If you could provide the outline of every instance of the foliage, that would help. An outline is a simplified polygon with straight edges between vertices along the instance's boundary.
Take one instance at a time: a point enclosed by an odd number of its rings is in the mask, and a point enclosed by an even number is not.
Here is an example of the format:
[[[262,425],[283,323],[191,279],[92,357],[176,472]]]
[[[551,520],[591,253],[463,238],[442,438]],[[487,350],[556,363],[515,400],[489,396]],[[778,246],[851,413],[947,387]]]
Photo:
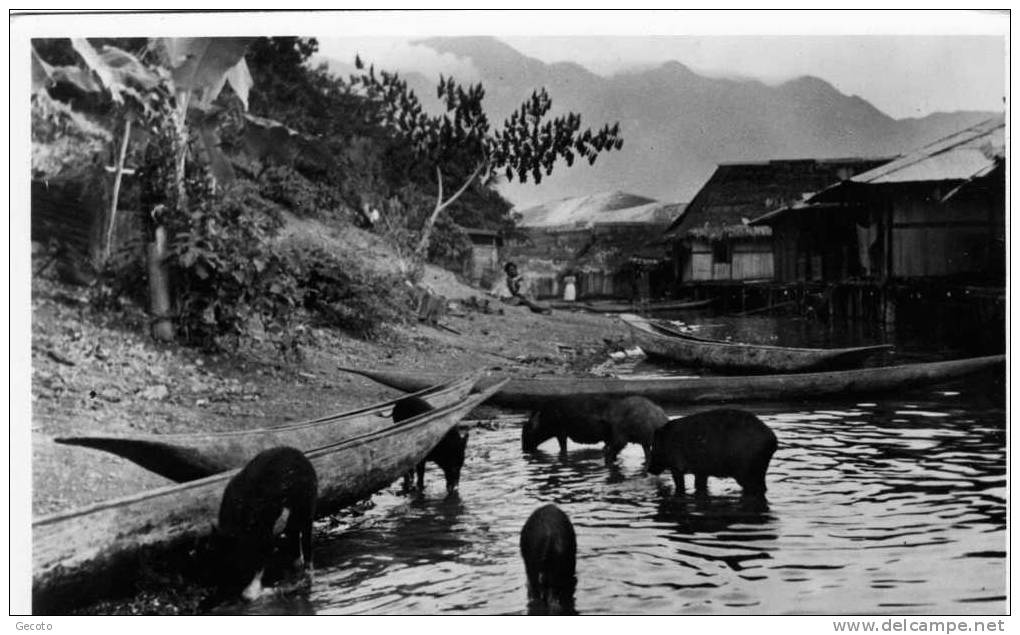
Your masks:
[[[447,214],[437,219],[433,236],[429,242],[427,255],[430,262],[434,262],[454,270],[459,270],[461,261],[469,255],[471,248],[471,243],[470,239],[463,229],[454,222]]]
[[[292,251],[287,254],[292,270],[298,278],[303,305],[316,316],[320,323],[342,329],[360,336],[371,337],[383,334],[387,324],[404,322],[410,301],[409,289],[399,276],[379,273],[366,269],[355,256],[344,254],[333,254],[321,249]]]
[[[307,332],[299,326],[307,321],[342,329],[359,336],[373,337],[383,332],[386,324],[401,321],[409,303],[399,279],[365,269],[353,255],[335,255],[320,249],[279,249],[272,238],[281,224],[278,208],[260,196],[254,184],[240,180],[221,194],[201,196],[195,191],[201,186],[193,182],[189,197],[198,202],[183,223],[172,226],[169,264],[178,302],[177,315],[179,327],[187,342],[210,348],[231,347],[258,332],[285,351],[294,350]]]
[[[266,167],[258,181],[259,190],[262,196],[271,201],[289,209],[299,216],[310,217],[321,217],[326,215],[323,211],[337,209],[341,204],[336,189],[321,181],[309,179],[292,167],[284,165]]]
[[[619,136],[619,124],[607,125],[597,132],[587,129],[581,131],[581,116],[575,113],[549,118],[552,102],[545,88],[536,91],[513,112],[500,128],[492,129],[482,105],[485,93],[481,83],[463,87],[450,78],[440,77],[436,95],[445,105],[444,114],[430,115],[425,111],[418,97],[398,74],[382,71],[377,73],[372,65],[367,72],[351,77],[351,84],[371,103],[376,105],[376,122],[393,133],[411,152],[415,160],[405,167],[418,181],[434,170],[436,182],[436,203],[424,225],[416,254],[425,253],[432,228],[440,213],[462,196],[480,177],[485,185],[491,185],[498,174],[525,183],[529,177],[539,184],[543,174],[550,175],[558,159],[563,158],[570,167],[576,157],[585,158],[592,165],[600,152],[621,148],[623,141]],[[444,170],[460,187],[444,198]],[[355,66],[363,72],[364,64],[356,57]]]
[[[294,306],[295,281],[285,270],[279,257],[271,251],[269,239],[279,223],[273,212],[249,187],[239,184],[218,196],[194,197],[195,202],[188,214],[168,214],[165,220],[170,238],[168,265],[178,301],[178,325],[187,341],[210,347],[220,346],[229,335],[238,338],[250,327],[249,321],[259,315],[267,330],[284,325]]]
[[[68,174],[81,174],[90,169],[97,156],[104,154],[111,139],[110,132],[84,115],[73,110],[68,106],[52,99],[43,92],[33,96],[31,105],[32,173],[33,177],[45,178]]]
[[[524,184],[530,177],[537,183],[541,182],[543,172],[549,176],[557,159],[563,157],[570,166],[577,155],[593,164],[600,152],[622,148],[623,141],[619,134],[619,124],[606,125],[597,132],[587,129],[581,132],[581,116],[575,113],[547,119],[553,103],[544,87],[536,91],[516,109],[500,128],[493,130],[482,107],[485,91],[481,84],[461,86],[451,78],[440,77],[436,95],[444,102],[445,114],[431,116],[425,112],[419,99],[398,74],[382,71],[377,75],[372,66],[368,72],[351,78],[352,84],[360,88],[369,100],[379,104],[379,123],[396,131],[403,140],[411,144],[416,156],[430,166],[456,165],[461,167],[481,165],[487,170],[504,174],[508,180],[518,179]],[[358,58],[355,65],[362,70],[363,64]]]

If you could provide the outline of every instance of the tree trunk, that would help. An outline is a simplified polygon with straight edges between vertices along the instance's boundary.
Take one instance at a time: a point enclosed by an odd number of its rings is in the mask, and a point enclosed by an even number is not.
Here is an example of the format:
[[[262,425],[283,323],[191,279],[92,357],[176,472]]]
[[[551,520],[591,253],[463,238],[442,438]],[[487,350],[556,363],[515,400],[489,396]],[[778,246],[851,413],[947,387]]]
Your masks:
[[[153,316],[152,325],[152,336],[159,341],[170,342],[174,340],[174,330],[170,315],[171,305],[169,289],[169,278],[165,262],[167,253],[166,230],[157,217],[154,232],[154,241],[149,246],[149,261],[148,265],[150,300],[150,312]],[[187,94],[179,94],[177,111],[172,118],[174,129],[174,181],[172,191],[168,193],[172,203],[166,213],[186,215],[188,204],[185,179],[186,175],[186,159],[188,136],[185,117],[187,110]]]
[[[155,230],[155,241],[148,246],[148,267],[151,304],[150,311],[153,317],[152,324],[152,333],[154,338],[160,341],[169,342],[174,340],[174,334],[173,324],[170,318],[171,303],[168,288],[168,276],[165,262],[166,254],[166,229],[159,225]]]
[[[457,192],[444,202],[442,199],[443,193],[442,175],[439,166],[436,167],[438,190],[436,206],[433,211],[422,230],[422,236],[418,245],[414,252],[416,256],[423,258],[427,249],[432,229],[439,214],[441,212],[458,199],[467,189],[484,168],[484,164],[479,164],[472,173],[465,181]]]

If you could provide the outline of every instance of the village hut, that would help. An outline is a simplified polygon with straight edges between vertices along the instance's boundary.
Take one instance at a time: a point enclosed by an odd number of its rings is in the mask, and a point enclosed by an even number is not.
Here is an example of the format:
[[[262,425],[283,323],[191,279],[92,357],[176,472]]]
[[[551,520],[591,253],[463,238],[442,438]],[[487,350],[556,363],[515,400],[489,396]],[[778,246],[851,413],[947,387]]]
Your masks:
[[[999,116],[950,135],[903,156],[831,186],[804,201],[762,215],[752,221],[751,227],[773,229],[776,278],[781,281],[838,281],[853,278],[885,280],[941,277],[1002,284],[1005,272],[1005,177],[1004,118]]]
[[[502,237],[498,231],[489,229],[462,227],[460,229],[466,234],[471,243],[471,247],[462,260],[462,275],[473,284],[488,287],[500,276],[500,249],[503,243]]]
[[[750,220],[801,201],[808,195],[854,175],[885,163],[890,159],[847,158],[843,159],[802,159],[720,164],[713,175],[690,203],[685,214],[667,229],[666,240],[670,243],[675,277],[684,283],[744,282],[772,280],[774,274],[774,266],[771,228],[766,225],[751,225]]]
[[[671,221],[683,213],[684,204],[664,203],[645,197],[622,192],[609,192],[557,201],[520,211],[521,219],[518,225],[523,238],[510,242],[505,249],[505,257],[518,263],[532,294],[539,298],[562,297],[569,276],[572,280],[576,299],[650,297],[667,284],[655,274],[661,270],[668,272],[668,251],[662,240],[662,233]]]

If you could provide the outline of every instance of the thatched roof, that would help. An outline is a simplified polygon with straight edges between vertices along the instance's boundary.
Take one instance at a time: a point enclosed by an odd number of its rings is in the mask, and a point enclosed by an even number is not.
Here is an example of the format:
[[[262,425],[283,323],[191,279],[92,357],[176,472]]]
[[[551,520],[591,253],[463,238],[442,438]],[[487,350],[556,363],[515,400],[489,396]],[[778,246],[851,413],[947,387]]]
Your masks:
[[[753,226],[741,223],[742,224],[719,226],[705,226],[692,228],[685,233],[686,237],[710,241],[731,238],[766,238],[770,237],[772,233],[770,228],[766,226]]]
[[[52,99],[43,91],[33,96],[31,115],[31,163],[32,177],[37,179],[86,178],[91,174],[95,157],[107,153],[113,135],[105,128],[85,115],[75,111],[68,105]]]
[[[830,159],[778,160],[759,162],[720,164],[716,171],[687,207],[686,213],[668,228],[666,235],[675,240],[686,236],[711,239],[726,237],[756,237],[769,235],[767,228],[747,226],[749,221],[764,214],[802,201],[810,195],[840,181],[888,162],[889,158],[847,158],[843,159]]]

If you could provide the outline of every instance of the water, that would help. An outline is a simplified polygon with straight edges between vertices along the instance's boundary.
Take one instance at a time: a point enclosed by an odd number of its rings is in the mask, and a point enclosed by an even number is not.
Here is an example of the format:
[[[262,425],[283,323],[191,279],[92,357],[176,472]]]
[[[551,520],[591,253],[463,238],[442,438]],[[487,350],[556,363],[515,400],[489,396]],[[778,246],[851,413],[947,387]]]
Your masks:
[[[745,501],[732,479],[709,479],[709,497],[693,496],[693,478],[688,476],[686,497],[672,496],[672,478],[647,476],[640,447],[629,445],[613,468],[604,466],[599,446],[570,445],[566,458],[560,458],[555,440],[547,441],[534,456],[521,453],[518,426],[473,430],[458,497],[446,498],[441,471],[430,465],[424,495],[400,495],[396,485],[374,497],[372,507],[319,532],[315,549],[316,574],[308,592],[253,604],[248,610],[258,613],[387,614],[518,614],[526,612],[526,580],[518,548],[519,530],[534,508],[553,501],[573,519],[579,544],[576,607],[581,614],[699,614],[868,613],[983,614],[1007,612],[1005,418],[1003,390],[985,378],[874,399],[835,399],[813,404],[757,404],[749,407],[776,431],[780,445],[769,470],[767,505]],[[718,329],[786,345],[795,336],[802,343],[833,346],[890,341],[872,333],[840,334],[842,342],[804,326],[770,329],[768,319],[727,322]],[[957,350],[912,347],[909,340],[896,339],[898,361],[959,355]],[[645,361],[634,372],[666,371]]]
[[[818,613],[1000,613],[1006,611],[1005,438],[1003,410],[979,394],[980,386],[957,384],[949,388],[927,389],[885,400],[832,402],[803,408],[764,405],[753,408],[777,433],[780,445],[771,465],[767,506],[741,500],[735,481],[710,478],[708,498],[694,496],[691,476],[686,497],[673,497],[671,478],[645,475],[640,447],[628,445],[615,468],[604,467],[599,447],[572,444],[562,460],[552,439],[535,456],[521,454],[518,427],[473,430],[459,496],[446,499],[440,471],[428,470],[425,495],[402,496],[395,486],[373,498],[374,507],[320,533],[315,548],[316,574],[308,595],[253,605],[252,612],[301,612],[353,614],[524,613],[526,608],[525,576],[518,548],[519,531],[528,515],[542,503],[555,502],[573,519],[579,541],[577,609],[581,614]]]

